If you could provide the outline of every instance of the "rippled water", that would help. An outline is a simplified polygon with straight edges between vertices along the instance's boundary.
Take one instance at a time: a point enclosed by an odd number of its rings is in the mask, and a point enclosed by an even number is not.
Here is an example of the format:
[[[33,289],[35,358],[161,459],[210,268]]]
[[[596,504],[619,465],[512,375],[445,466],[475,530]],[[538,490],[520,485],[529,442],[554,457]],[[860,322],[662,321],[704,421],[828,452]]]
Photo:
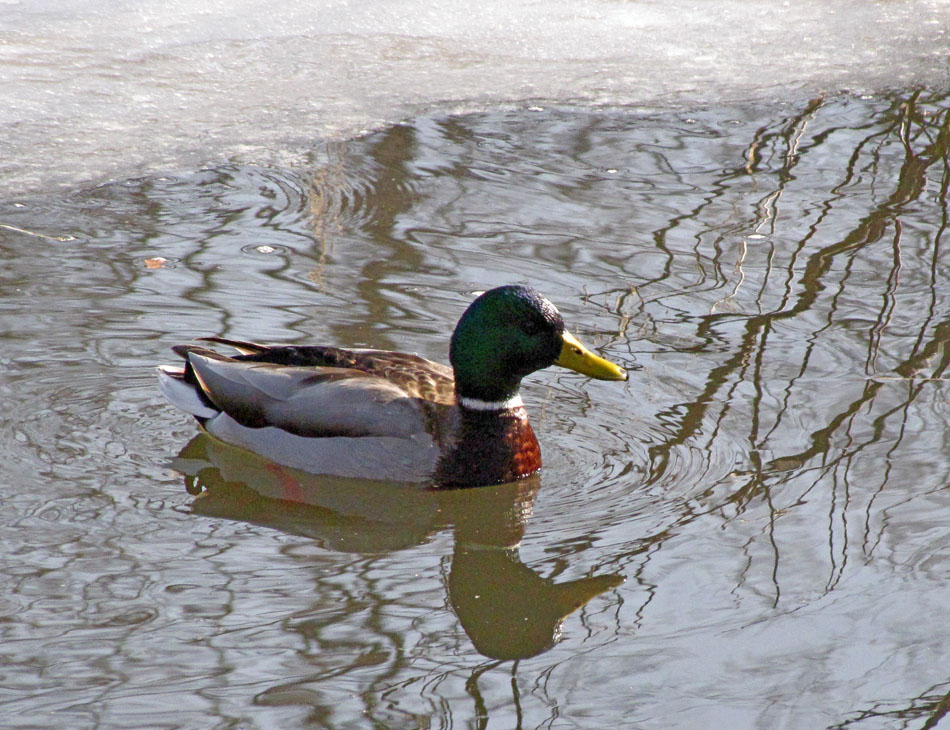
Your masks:
[[[418,120],[320,150],[304,169],[223,165],[0,203],[4,477],[0,716],[8,727],[352,727],[935,728],[948,710],[950,507],[946,371],[950,316],[945,253],[950,125],[947,95],[919,91],[864,98],[846,97],[654,112],[537,109]],[[541,475],[516,485],[442,493],[314,477],[271,466],[198,435],[194,423],[161,400],[151,367],[173,359],[167,347],[196,335],[398,348],[445,361],[448,335],[474,291],[511,281],[532,283],[556,303],[575,332],[603,354],[634,369],[628,384],[604,383],[553,370],[532,375],[523,391],[546,458]]]

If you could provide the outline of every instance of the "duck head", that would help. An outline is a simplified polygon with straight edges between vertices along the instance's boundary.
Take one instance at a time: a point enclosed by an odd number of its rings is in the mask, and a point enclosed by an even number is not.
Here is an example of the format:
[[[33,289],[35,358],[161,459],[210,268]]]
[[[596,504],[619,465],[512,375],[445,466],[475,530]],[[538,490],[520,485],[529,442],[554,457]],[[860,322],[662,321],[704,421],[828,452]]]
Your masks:
[[[554,365],[560,365],[593,378],[605,380],[627,380],[627,374],[622,368],[592,353],[565,329],[564,322],[556,307],[531,287],[509,285],[486,291],[472,303],[461,317],[451,339],[450,360],[455,373],[456,389],[460,397],[490,402],[504,402],[517,395],[522,378],[535,371]]]

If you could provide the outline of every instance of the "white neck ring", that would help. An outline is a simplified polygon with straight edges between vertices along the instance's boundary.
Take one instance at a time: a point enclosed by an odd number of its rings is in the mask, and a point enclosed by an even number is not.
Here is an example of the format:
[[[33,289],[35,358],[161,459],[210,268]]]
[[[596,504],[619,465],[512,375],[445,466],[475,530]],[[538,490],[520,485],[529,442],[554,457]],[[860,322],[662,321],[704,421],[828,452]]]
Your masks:
[[[461,406],[470,410],[483,411],[495,411],[510,410],[523,407],[524,405],[520,394],[507,400],[501,401],[488,401],[475,398],[463,397],[459,397],[458,401]]]

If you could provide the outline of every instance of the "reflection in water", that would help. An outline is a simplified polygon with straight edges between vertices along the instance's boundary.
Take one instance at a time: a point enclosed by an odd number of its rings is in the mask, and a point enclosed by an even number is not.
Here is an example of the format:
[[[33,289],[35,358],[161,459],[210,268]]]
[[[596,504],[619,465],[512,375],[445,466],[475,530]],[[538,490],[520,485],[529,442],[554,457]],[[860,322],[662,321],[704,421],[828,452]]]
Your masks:
[[[950,682],[946,682],[930,687],[918,697],[912,698],[907,701],[893,701],[876,703],[873,709],[862,711],[849,720],[830,726],[828,730],[843,730],[850,727],[858,727],[870,725],[880,727],[918,728],[922,730],[933,730],[939,727],[942,721],[950,712]]]
[[[741,166],[724,170],[701,203],[652,234],[667,261],[638,286],[635,298],[623,289],[612,289],[618,312],[646,323],[661,339],[676,336],[656,313],[679,307],[685,295],[698,295],[710,304],[708,313],[693,318],[692,345],[675,344],[681,353],[723,353],[693,397],[658,413],[670,433],[649,449],[651,481],[664,480],[676,448],[741,423],[749,444],[749,462],[737,487],[716,509],[740,515],[754,499],[768,502],[773,519],[818,488],[864,481],[872,501],[896,477],[931,448],[944,449],[947,440],[943,429],[920,433],[914,407],[932,408],[933,389],[945,376],[950,315],[944,289],[943,237],[947,224],[948,161],[950,124],[945,97],[925,98],[920,91],[891,100],[867,129],[844,129],[822,119],[824,100],[814,100],[798,113],[754,132],[743,151]],[[684,266],[676,260],[687,253],[668,246],[680,227],[707,219],[707,210],[726,201],[735,188],[749,187],[760,190],[750,204],[749,216],[715,226],[698,235],[693,254],[700,281],[670,293],[665,282]],[[853,150],[842,170],[821,168],[820,152],[843,136]],[[868,451],[886,444],[889,458],[876,474],[865,473]],[[882,536],[870,522],[864,527],[863,548],[870,554]],[[847,556],[832,556],[826,589],[834,587]],[[873,204],[847,223],[854,195],[867,195]],[[890,458],[910,446],[912,456],[901,464]],[[741,232],[740,246],[730,251],[722,244]],[[825,184],[809,194],[800,181]],[[781,593],[777,574],[773,576],[775,603]]]
[[[435,530],[455,529],[455,546],[448,579],[449,601],[477,650],[487,657],[507,660],[531,657],[551,647],[558,638],[562,619],[597,595],[624,582],[619,575],[601,575],[559,583],[543,578],[520,561],[517,549],[540,482],[536,476],[502,486],[462,490],[431,489],[317,476],[282,467],[200,433],[185,447],[174,464],[186,477],[187,490],[196,497],[192,508],[196,514],[253,522],[310,538],[330,549],[366,553],[396,550],[423,543]]]
[[[452,606],[477,650],[486,656],[501,659],[517,659],[533,656],[551,647],[559,637],[562,619],[597,595],[624,582],[620,575],[602,575],[559,583],[541,576],[521,562],[516,549],[463,542],[457,534],[449,582],[449,590]]]
[[[525,110],[417,120],[314,152],[314,182],[306,171],[230,165],[0,205],[4,346],[4,541],[4,714],[48,726],[149,726],[157,708],[175,726],[322,727],[935,727],[946,722],[950,508],[948,217],[950,95],[923,89],[870,98],[846,97],[661,112]],[[526,280],[548,293],[584,340],[612,359],[641,367],[622,390],[548,370],[527,384],[523,394],[545,451],[541,481],[481,493],[473,510],[466,495],[305,482],[198,446],[180,466],[204,487],[200,498],[187,496],[163,464],[194,432],[160,401],[151,370],[183,336],[200,333],[282,342],[327,342],[413,351],[444,363],[446,337],[475,289]],[[620,576],[626,577],[563,622],[564,636],[550,647],[560,616]]]
[[[851,99],[816,99],[734,134],[685,116],[621,121],[608,115],[573,127],[555,113],[535,120],[492,116],[394,128],[370,137],[354,167],[364,195],[314,212],[319,223],[329,214],[359,227],[364,215],[385,225],[366,229],[382,249],[394,249],[395,260],[425,249],[430,268],[420,267],[419,283],[433,285],[447,271],[459,281],[484,281],[486,262],[501,278],[523,276],[522,261],[541,261],[557,272],[583,271],[602,274],[589,299],[616,328],[598,329],[605,351],[653,356],[637,389],[651,389],[651,409],[618,403],[612,430],[625,445],[604,459],[605,473],[588,475],[607,506],[630,486],[624,475],[643,473],[640,489],[676,500],[677,508],[644,536],[652,543],[717,515],[730,534],[744,535],[744,566],[731,591],[761,596],[776,610],[786,602],[818,602],[841,586],[849,563],[865,564],[902,541],[892,514],[911,504],[949,506],[941,495],[950,479],[944,381],[949,357],[950,306],[944,282],[949,274],[942,245],[948,221],[950,122],[946,93],[915,92],[873,100],[873,118]],[[510,148],[529,135],[534,139],[555,139],[565,155],[549,161],[541,144],[536,154],[519,146],[518,171],[509,170]],[[580,494],[565,497],[564,514],[594,513],[589,523],[604,531],[607,516]],[[441,247],[441,241],[473,238],[491,242],[473,253]],[[612,232],[633,229],[643,215],[638,246]],[[573,424],[579,437],[610,449],[613,444]],[[317,180],[318,201],[334,200],[333,191]],[[748,126],[741,110],[721,125]],[[365,168],[367,158],[379,162],[378,173]],[[582,205],[598,210],[594,221]],[[441,259],[446,271],[431,269]]]

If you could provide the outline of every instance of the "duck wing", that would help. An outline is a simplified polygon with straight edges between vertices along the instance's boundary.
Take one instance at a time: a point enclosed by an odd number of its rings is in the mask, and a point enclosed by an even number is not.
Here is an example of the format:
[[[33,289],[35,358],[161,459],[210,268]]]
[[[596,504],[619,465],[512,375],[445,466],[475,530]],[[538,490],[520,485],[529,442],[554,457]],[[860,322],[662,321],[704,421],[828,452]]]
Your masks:
[[[232,359],[251,362],[266,362],[289,366],[310,367],[329,367],[360,371],[383,378],[405,390],[408,395],[443,405],[453,405],[455,401],[454,373],[450,367],[409,353],[374,349],[348,349],[325,346],[274,346],[216,337],[205,337],[201,341],[227,345],[237,349],[241,354]],[[198,349],[190,346],[180,346],[172,349],[187,359],[186,353]]]
[[[252,428],[276,427],[295,435],[307,437],[366,437],[381,436],[406,438],[431,431],[434,410],[440,410],[437,403],[429,403],[393,380],[361,369],[325,365],[299,364],[318,360],[316,352],[300,353],[311,348],[289,348],[299,352],[287,352],[288,348],[272,348],[231,358],[203,347],[183,346],[175,349],[189,361],[182,380],[191,383],[208,406],[227,415],[239,424]]]

